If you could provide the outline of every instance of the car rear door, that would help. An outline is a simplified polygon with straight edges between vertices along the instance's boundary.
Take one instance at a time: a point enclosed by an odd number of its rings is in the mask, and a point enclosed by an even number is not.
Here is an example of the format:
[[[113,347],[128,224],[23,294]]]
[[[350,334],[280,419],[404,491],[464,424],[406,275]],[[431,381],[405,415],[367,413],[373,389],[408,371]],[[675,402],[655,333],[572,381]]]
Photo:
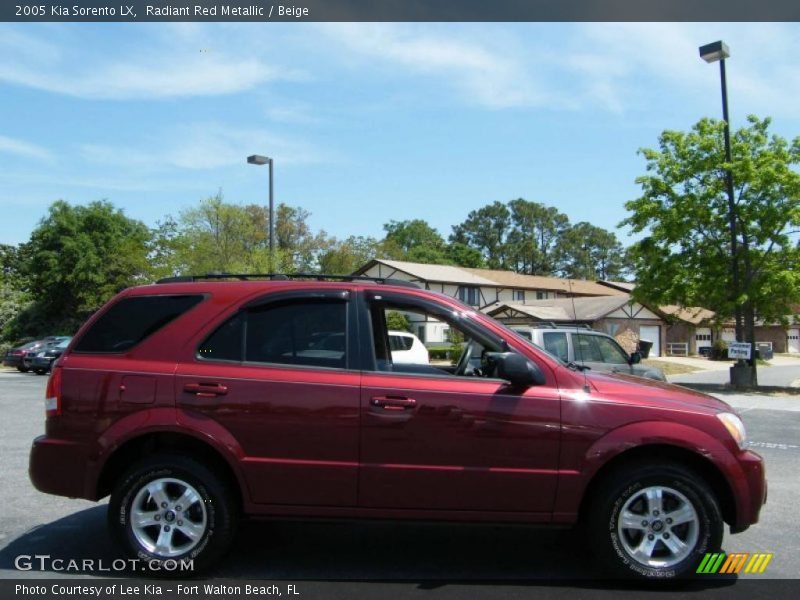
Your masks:
[[[252,501],[260,504],[350,506],[356,503],[358,461],[359,373],[357,369],[358,351],[350,289],[337,289],[288,291],[268,295],[228,312],[195,339],[190,358],[178,364],[176,376],[176,403],[184,421],[209,431],[208,420],[225,429],[241,450],[240,462]]]

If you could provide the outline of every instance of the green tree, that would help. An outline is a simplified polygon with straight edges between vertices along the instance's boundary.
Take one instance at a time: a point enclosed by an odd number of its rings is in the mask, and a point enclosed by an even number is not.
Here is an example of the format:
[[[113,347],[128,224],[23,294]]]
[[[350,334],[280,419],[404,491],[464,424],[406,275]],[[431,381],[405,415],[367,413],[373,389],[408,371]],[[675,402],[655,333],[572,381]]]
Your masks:
[[[319,269],[321,273],[334,274],[350,274],[377,256],[380,243],[372,237],[356,236],[351,236],[343,240],[333,242],[331,247],[319,256]]]
[[[182,211],[176,221],[169,217],[156,230],[156,252],[162,262],[183,274],[202,274],[214,272],[266,272],[269,266],[268,229],[268,211],[256,205],[244,206],[226,203],[221,192],[201,201],[198,206]]]
[[[448,262],[445,253],[445,241],[436,229],[430,226],[425,220],[419,219],[398,221],[393,220],[383,226],[386,235],[382,243],[382,253],[390,258],[415,262],[435,263],[440,262]]]
[[[769,321],[784,321],[792,303],[800,302],[800,247],[796,238],[800,228],[800,174],[795,170],[800,162],[800,136],[791,142],[769,132],[770,120],[749,116],[747,125],[732,134],[732,163],[726,163],[723,142],[724,122],[703,118],[689,132],[665,131],[659,136],[659,148],[640,150],[646,161],[647,174],[636,179],[642,187],[642,196],[625,204],[631,214],[623,223],[631,226],[633,232],[646,234],[631,249],[637,281],[637,293],[656,303],[706,307],[717,312],[718,318],[730,318],[737,305],[743,308],[746,324],[746,340],[754,340],[754,322],[757,317]],[[736,219],[740,288],[734,288],[731,264],[726,168],[731,168],[735,189]]]
[[[517,272],[539,275],[553,275],[557,268],[557,248],[560,238],[569,227],[569,218],[555,208],[519,198],[508,203],[511,213],[512,229],[508,238],[510,261]]]
[[[511,267],[508,260],[509,244],[508,238],[511,231],[511,213],[507,206],[501,202],[496,201],[491,204],[470,212],[465,221],[453,227],[453,232],[450,238],[451,243],[459,243],[479,250],[490,268],[503,269]]]
[[[282,272],[308,272],[317,270],[320,257],[332,247],[333,242],[324,231],[313,232],[308,222],[311,213],[300,207],[294,207],[281,203],[277,208],[276,213],[275,236],[279,257],[278,263]]]
[[[397,311],[389,311],[386,316],[387,330],[396,331],[404,331],[411,332],[411,325],[406,315]]]
[[[559,274],[565,277],[592,280],[616,280],[622,278],[626,269],[626,253],[614,233],[586,222],[580,222],[568,228],[560,235],[555,252],[557,256]]]
[[[42,219],[21,251],[24,257],[24,263],[21,270],[28,289],[35,301],[28,309],[21,312],[7,328],[10,335],[57,333],[72,333],[81,322],[116,293],[129,286],[150,281],[150,267],[148,260],[150,232],[144,224],[127,216],[107,201],[100,201],[81,206],[73,206],[63,201],[57,201],[50,206],[47,216]]]
[[[446,247],[445,252],[448,263],[464,267],[477,268],[484,268],[486,263],[482,254],[479,250],[458,242],[451,242]]]

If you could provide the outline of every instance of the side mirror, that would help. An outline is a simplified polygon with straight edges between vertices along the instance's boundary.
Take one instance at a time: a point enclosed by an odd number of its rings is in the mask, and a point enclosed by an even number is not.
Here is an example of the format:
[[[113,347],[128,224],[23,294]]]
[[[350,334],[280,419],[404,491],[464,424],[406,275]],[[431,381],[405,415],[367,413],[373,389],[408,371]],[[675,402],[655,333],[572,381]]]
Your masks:
[[[537,365],[533,363],[521,355],[513,352],[504,352],[502,353],[488,353],[487,357],[495,364],[495,376],[510,382],[512,386],[520,388],[527,388],[533,385],[542,385],[546,381],[544,375]]]
[[[642,355],[641,354],[638,350],[631,353],[629,360],[630,364],[632,365],[640,363],[642,359]]]

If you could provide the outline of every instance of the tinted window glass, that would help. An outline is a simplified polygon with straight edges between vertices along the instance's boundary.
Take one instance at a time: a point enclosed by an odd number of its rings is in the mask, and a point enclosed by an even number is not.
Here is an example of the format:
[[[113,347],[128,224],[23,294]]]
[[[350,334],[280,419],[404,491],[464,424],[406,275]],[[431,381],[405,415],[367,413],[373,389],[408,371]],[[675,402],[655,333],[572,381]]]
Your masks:
[[[580,362],[604,362],[603,357],[597,344],[597,336],[577,334],[573,334],[573,342],[577,344],[574,351],[576,360]]]
[[[199,303],[204,298],[200,295],[167,295],[162,296],[138,296],[123,298],[103,314],[77,343],[74,351],[104,353],[123,352],[128,350]]]
[[[405,336],[395,335],[389,334],[389,346],[392,351],[406,351],[411,350],[413,343],[413,338]]]
[[[598,347],[605,363],[614,364],[628,364],[628,356],[621,349],[616,342],[608,338],[600,336],[595,336]]]
[[[290,303],[266,306],[252,310],[247,314],[245,361],[296,365],[346,368],[346,303],[325,301],[295,301]]]
[[[568,347],[566,333],[549,332],[543,334],[543,341],[545,349],[552,354],[565,361],[569,361],[568,354]]]
[[[244,318],[243,313],[239,313],[234,317],[230,319],[221,326],[210,336],[201,345],[198,349],[198,356],[208,359],[242,361],[243,339],[243,328]]]

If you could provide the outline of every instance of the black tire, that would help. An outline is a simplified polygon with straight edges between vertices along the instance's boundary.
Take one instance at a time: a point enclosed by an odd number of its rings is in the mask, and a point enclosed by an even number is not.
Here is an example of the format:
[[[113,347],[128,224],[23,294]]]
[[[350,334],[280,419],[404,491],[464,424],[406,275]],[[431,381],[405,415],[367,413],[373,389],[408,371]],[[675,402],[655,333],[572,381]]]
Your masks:
[[[230,547],[236,534],[238,511],[231,492],[219,476],[194,460],[181,455],[162,454],[148,457],[135,464],[119,479],[112,492],[108,509],[108,522],[113,539],[128,557],[139,560],[138,569],[147,571],[148,575],[160,577],[187,577],[207,569],[220,559]],[[178,481],[193,488],[200,497],[186,512],[179,512],[174,505],[168,505],[169,510],[163,510],[152,503],[152,496],[143,489],[156,480]],[[180,550],[181,541],[193,542],[183,534],[183,530],[177,526],[182,516],[190,524],[189,510],[193,511],[197,521],[206,525],[195,543],[184,552],[174,555],[166,555],[144,545],[141,539],[152,535],[154,543],[158,534],[170,521],[173,531],[169,540],[178,539],[175,550]],[[149,509],[157,508],[160,522],[136,533],[131,523],[133,503],[137,500]],[[180,484],[166,483],[165,488],[172,503],[181,492]],[[185,560],[192,560],[191,571],[181,570],[179,563]]]
[[[26,373],[30,370],[27,367],[23,366],[17,366],[17,370],[22,373]]]
[[[39,368],[33,370],[36,375],[42,375],[46,374],[47,371],[44,369],[37,369]]]
[[[650,580],[678,579],[694,575],[698,564],[706,553],[718,552],[722,542],[724,524],[717,500],[712,491],[695,472],[675,463],[660,462],[651,464],[636,463],[617,470],[602,483],[587,519],[593,550],[603,564],[614,576]],[[688,503],[694,509],[696,517],[692,522],[680,525],[667,525],[668,512],[669,507],[676,509]],[[651,558],[665,563],[657,566],[637,560],[627,549],[644,542],[645,537],[655,544]],[[646,489],[662,489],[664,509],[657,518],[647,511]],[[635,528],[619,528],[619,517],[624,507],[627,514],[636,514],[644,508],[641,533]],[[676,538],[687,546],[686,555],[676,554],[667,547],[666,542],[675,544]]]

